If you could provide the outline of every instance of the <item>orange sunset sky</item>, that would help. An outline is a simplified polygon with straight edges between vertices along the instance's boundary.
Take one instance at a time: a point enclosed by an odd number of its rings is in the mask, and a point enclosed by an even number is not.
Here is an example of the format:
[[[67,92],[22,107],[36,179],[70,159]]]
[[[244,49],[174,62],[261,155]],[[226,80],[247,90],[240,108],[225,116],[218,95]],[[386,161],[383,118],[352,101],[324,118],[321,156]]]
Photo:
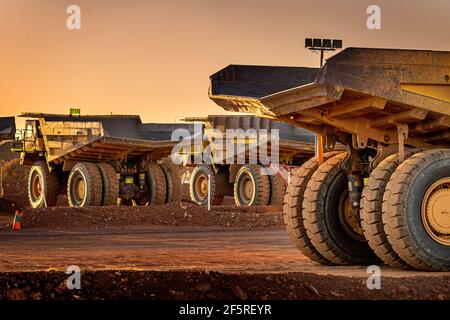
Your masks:
[[[304,37],[342,38],[346,47],[350,46],[450,50],[450,0],[280,0],[276,1],[260,0],[86,0],[0,0],[0,115],[16,115],[24,111],[37,111],[53,113],[67,113],[71,106],[80,107],[83,114],[140,114],[145,122],[171,122],[186,116],[201,116],[225,112],[208,99],[207,92],[210,75],[230,63],[268,65],[317,66],[319,56],[304,49]],[[382,11],[382,30],[369,31],[366,26],[366,9],[369,4],[378,4]],[[72,4],[80,5],[82,26],[80,32],[66,29],[66,8]]]

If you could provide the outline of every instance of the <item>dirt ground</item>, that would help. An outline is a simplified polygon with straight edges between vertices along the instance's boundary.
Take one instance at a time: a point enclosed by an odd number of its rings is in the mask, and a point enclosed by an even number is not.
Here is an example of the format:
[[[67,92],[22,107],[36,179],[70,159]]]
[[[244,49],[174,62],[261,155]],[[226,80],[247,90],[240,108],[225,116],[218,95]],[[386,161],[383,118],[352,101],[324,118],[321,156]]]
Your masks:
[[[368,290],[365,286],[365,278],[351,278],[339,276],[325,276],[309,273],[267,274],[235,274],[216,272],[191,272],[125,271],[90,271],[82,273],[82,290],[68,290],[65,284],[67,277],[63,272],[53,272],[4,273],[0,283],[0,288],[9,288],[0,290],[0,299],[22,300],[26,299],[41,300],[89,300],[132,299],[143,300],[147,299],[158,300],[207,300],[211,299],[228,300],[357,300],[376,299],[380,300],[399,299],[449,300],[449,287],[443,287],[440,280],[416,277],[412,278],[390,278],[386,280],[382,290]],[[422,287],[426,287],[424,293],[420,292]],[[448,284],[449,277],[445,277]]]
[[[20,166],[17,156],[8,152],[9,146],[0,144],[0,164],[3,170],[4,199],[0,199],[0,299],[51,299],[241,299],[245,300],[276,299],[425,299],[450,300],[450,273],[428,273],[382,268],[380,290],[369,290],[366,283],[368,276],[366,267],[327,267],[314,264],[293,247],[284,230],[281,207],[238,208],[233,206],[231,198],[225,200],[223,206],[213,207],[211,211],[187,202],[151,207],[103,207],[78,209],[64,207],[68,201],[63,195],[59,200],[60,207],[39,209],[24,209],[21,221],[22,230],[11,232],[11,223],[15,210],[28,206],[26,183],[29,168]],[[71,265],[78,265],[82,272],[82,290],[68,290],[65,282],[68,276],[63,272]]]
[[[381,268],[381,290],[368,290],[366,267],[327,267],[314,264],[299,253],[291,244],[283,230],[252,230],[236,228],[206,227],[177,227],[156,226],[141,228],[132,227],[96,230],[90,229],[63,231],[51,231],[36,229],[18,232],[0,231],[0,299],[205,299],[431,299],[450,300],[450,273],[428,273]],[[81,269],[81,290],[69,291],[64,283],[68,276],[63,273],[69,265],[78,265]]]
[[[174,226],[209,226],[238,227],[252,229],[283,228],[282,208],[280,206],[249,208],[240,208],[232,206],[222,206],[214,207],[209,212],[206,207],[202,207],[189,203],[174,203],[169,205],[146,207],[113,207],[79,208],[58,207],[38,209],[27,209],[23,211],[21,221],[22,229],[72,230],[79,228],[107,229],[114,227],[145,226],[161,225]],[[10,229],[14,214],[0,214],[0,229]]]

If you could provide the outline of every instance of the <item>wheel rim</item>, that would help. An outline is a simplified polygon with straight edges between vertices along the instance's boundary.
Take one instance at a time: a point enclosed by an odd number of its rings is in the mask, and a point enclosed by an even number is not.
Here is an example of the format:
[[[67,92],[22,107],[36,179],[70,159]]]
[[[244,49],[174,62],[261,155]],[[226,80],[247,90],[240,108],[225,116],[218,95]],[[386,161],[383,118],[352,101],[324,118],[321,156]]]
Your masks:
[[[73,181],[72,186],[73,193],[72,193],[75,199],[74,199],[77,204],[79,204],[83,203],[86,196],[86,184],[84,180],[81,176],[78,175]]]
[[[239,189],[239,196],[243,203],[243,204],[248,205],[253,202],[253,200],[255,196],[255,190],[253,181],[250,176],[246,175],[244,176],[243,176],[240,182]]]
[[[85,184],[83,180],[79,179],[77,182],[76,189],[78,199],[84,199],[85,195]]]
[[[342,225],[344,229],[350,236],[356,240],[361,241],[365,241],[365,239],[363,231],[359,217],[355,213],[351,202],[349,199],[348,192],[344,192],[341,196],[339,203],[339,218]]]
[[[437,181],[428,189],[423,200],[422,209],[422,222],[426,231],[431,238],[438,243],[446,246],[450,246],[450,209],[448,204],[450,203],[450,178],[445,178]]]
[[[199,175],[196,181],[196,192],[201,201],[207,198],[208,194],[208,177],[204,174],[200,174],[202,175]]]
[[[31,188],[32,193],[34,200],[38,200],[41,198],[42,194],[42,186],[41,179],[39,174],[35,173],[32,179]]]

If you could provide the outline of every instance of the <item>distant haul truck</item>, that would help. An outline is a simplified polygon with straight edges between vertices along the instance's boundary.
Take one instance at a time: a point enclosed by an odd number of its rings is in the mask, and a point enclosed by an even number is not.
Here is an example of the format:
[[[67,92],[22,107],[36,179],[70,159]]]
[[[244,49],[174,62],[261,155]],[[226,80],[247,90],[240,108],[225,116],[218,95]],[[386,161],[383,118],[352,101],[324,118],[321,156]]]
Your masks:
[[[211,162],[198,164],[190,175],[190,194],[192,202],[205,206],[209,201],[214,205],[221,204],[225,196],[233,196],[236,206],[282,205],[290,169],[301,165],[310,158],[314,156],[315,149],[314,144],[315,135],[308,131],[284,123],[249,115],[245,116],[237,115],[218,115],[202,118],[185,118],[186,121],[195,122],[203,124],[203,139],[205,143],[200,152],[209,147],[211,152]],[[262,148],[267,149],[267,158],[271,157],[272,143],[271,138],[277,129],[277,140],[278,158],[274,166],[260,157]],[[225,142],[230,142],[236,151],[232,159],[215,164],[214,159],[226,156],[227,147]],[[222,134],[224,143],[218,148],[222,155],[218,157],[219,151],[214,148],[214,135],[211,130],[216,130]],[[250,151],[252,145],[254,139],[254,151],[257,156],[254,162],[250,161]],[[261,144],[261,136],[264,132],[268,136],[267,144]],[[240,143],[245,147],[238,150],[236,146]],[[244,135],[240,137],[235,133],[239,131]],[[253,132],[253,137],[245,134]],[[244,161],[238,162],[240,156]],[[233,135],[229,135],[230,129]]]
[[[21,164],[31,166],[28,182],[28,192],[30,204],[34,208],[56,205],[58,195],[66,191],[70,207],[107,206],[119,204],[134,205],[159,205],[175,201],[181,197],[179,175],[173,166],[165,164],[158,164],[158,161],[170,155],[173,147],[176,143],[171,141],[171,133],[174,129],[187,127],[182,124],[143,124],[139,116],[104,115],[100,116],[60,115],[32,113],[24,113],[22,117],[31,118],[25,122],[25,129],[19,131],[18,137],[14,140],[12,151],[20,153]]]
[[[13,117],[0,117],[0,145],[13,139],[15,134],[16,129],[15,126],[15,118]],[[3,183],[3,170],[0,166],[0,199],[3,198],[4,194]]]
[[[10,140],[12,140],[14,137],[16,129],[15,124],[15,118],[13,117],[0,117],[0,142]]]
[[[398,267],[412,267],[423,270],[450,271],[450,52],[349,48],[329,59],[321,69],[309,68],[263,67],[232,65],[211,76],[210,98],[227,110],[252,113],[288,123],[320,134],[319,140],[337,141],[347,146],[347,152],[319,152],[318,157],[306,162],[293,178],[284,201],[284,212],[287,229],[295,245],[307,256],[317,262],[330,265],[374,264],[381,262]]]

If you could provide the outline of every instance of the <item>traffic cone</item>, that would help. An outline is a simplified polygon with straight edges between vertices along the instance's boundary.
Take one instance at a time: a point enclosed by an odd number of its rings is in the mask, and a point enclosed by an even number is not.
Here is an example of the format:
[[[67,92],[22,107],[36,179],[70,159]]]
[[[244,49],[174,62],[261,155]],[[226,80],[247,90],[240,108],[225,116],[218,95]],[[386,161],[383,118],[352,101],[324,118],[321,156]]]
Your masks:
[[[21,213],[18,211],[16,211],[15,214],[12,226],[13,231],[14,230],[19,230],[21,229],[21,225],[20,221],[21,217]]]

